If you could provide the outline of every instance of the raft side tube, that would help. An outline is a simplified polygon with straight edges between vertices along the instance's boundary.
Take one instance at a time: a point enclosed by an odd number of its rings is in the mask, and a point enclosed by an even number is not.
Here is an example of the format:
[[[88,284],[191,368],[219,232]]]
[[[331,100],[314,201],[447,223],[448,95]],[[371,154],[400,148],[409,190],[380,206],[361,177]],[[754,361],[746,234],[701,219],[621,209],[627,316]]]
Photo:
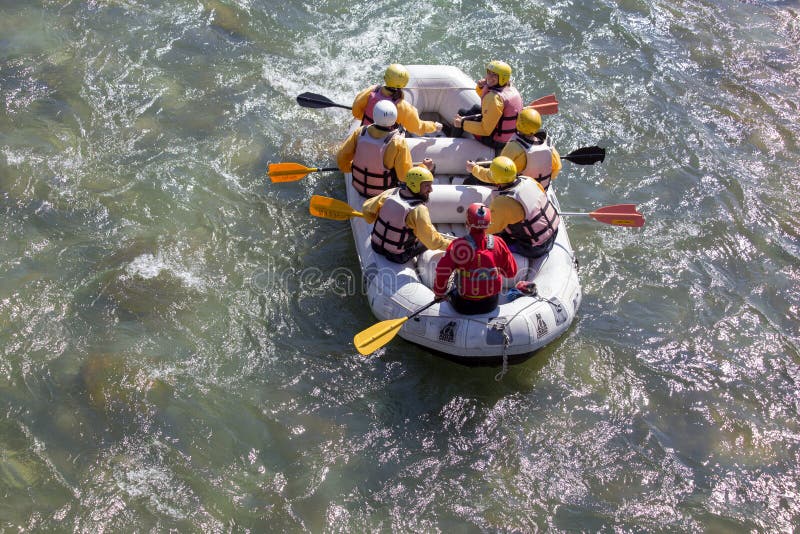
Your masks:
[[[419,162],[428,157],[432,159],[435,165],[435,174],[467,175],[466,164],[467,160],[480,161],[491,161],[494,157],[494,149],[488,147],[473,139],[466,138],[414,137],[406,139],[413,161]]]
[[[475,90],[476,82],[455,66],[427,65],[411,65],[407,67],[410,73],[410,80],[404,91],[405,98],[416,107],[420,113],[427,112],[437,113],[450,123],[460,109],[469,108],[476,104],[480,106],[480,98]]]
[[[483,186],[473,186],[442,184],[435,184],[431,193],[427,205],[432,223],[436,224],[443,223],[464,225],[466,220],[466,211],[470,204],[478,202],[490,205],[493,189]]]

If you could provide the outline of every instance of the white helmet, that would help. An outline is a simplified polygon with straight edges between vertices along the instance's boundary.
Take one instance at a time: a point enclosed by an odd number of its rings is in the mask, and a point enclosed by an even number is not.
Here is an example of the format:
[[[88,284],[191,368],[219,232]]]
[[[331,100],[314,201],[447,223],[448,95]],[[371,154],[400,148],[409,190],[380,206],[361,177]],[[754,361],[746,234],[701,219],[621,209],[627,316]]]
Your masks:
[[[383,127],[391,127],[396,123],[398,114],[396,106],[390,100],[382,100],[374,105],[372,116],[374,123]]]

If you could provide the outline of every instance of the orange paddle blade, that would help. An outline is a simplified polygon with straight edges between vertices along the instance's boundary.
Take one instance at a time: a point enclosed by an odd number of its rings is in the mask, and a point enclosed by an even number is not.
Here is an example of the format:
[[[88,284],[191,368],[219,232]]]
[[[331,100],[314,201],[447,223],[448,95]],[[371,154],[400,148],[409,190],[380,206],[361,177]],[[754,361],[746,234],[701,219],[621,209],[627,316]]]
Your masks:
[[[609,224],[621,226],[641,227],[645,224],[645,220],[642,214],[637,211],[635,204],[620,204],[622,205],[609,206],[601,208],[589,214],[596,220]]]
[[[637,211],[635,204],[618,204],[604,207],[589,213],[581,212],[561,212],[560,215],[565,216],[588,216],[600,222],[613,225],[632,227],[641,227],[645,224],[645,220],[642,214]]]
[[[308,174],[316,169],[307,167],[298,163],[284,162],[286,163],[275,163],[269,165],[267,174],[270,178],[272,182],[288,182],[300,180]]]
[[[537,110],[541,115],[550,115],[558,113],[558,102],[554,94],[550,94],[530,102],[527,107],[531,107]]]
[[[557,101],[552,103],[537,104],[529,107],[536,109],[541,115],[550,115],[557,114],[559,110]]]
[[[535,106],[541,104],[558,103],[555,94],[550,94],[539,98],[531,102],[528,106]]]
[[[273,183],[284,182],[290,182],[300,180],[308,174],[312,172],[323,172],[338,171],[338,167],[328,167],[324,168],[312,167],[307,167],[298,163],[285,162],[270,164],[267,173]]]
[[[353,217],[364,217],[363,213],[359,212],[354,209],[346,202],[328,197],[317,195],[313,195],[310,200],[309,207],[309,212],[313,215],[319,217],[336,220],[348,220]]]

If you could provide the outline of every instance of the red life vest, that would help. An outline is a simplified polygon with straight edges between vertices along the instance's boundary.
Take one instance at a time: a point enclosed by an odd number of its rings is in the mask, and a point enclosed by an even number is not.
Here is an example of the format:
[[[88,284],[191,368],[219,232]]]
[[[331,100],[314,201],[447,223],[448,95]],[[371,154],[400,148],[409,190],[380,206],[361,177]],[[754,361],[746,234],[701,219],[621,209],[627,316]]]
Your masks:
[[[397,130],[391,130],[385,137],[376,139],[367,132],[368,127],[361,127],[361,131],[357,138],[356,147],[352,163],[352,183],[357,192],[366,197],[372,197],[397,185],[397,177],[394,169],[385,169],[384,164],[384,154],[388,145],[396,135],[403,135]]]
[[[503,112],[494,130],[490,135],[490,138],[497,143],[504,143],[508,141],[516,131],[516,123],[517,117],[523,106],[522,96],[510,82],[504,86],[492,86],[487,90],[496,93],[503,99]],[[488,95],[488,92],[484,92],[484,96]]]
[[[509,225],[501,231],[499,235],[520,241],[529,243],[533,246],[541,245],[556,233],[560,220],[559,215],[544,191],[541,185],[531,178],[524,176],[519,176],[509,187],[497,190],[499,195],[509,196],[518,202],[522,207],[525,215],[521,222]]]
[[[410,211],[422,203],[422,199],[414,198],[405,198],[399,194],[404,188],[399,187],[387,197],[381,207],[371,235],[372,248],[380,253],[386,253],[392,256],[400,256],[414,248],[418,242],[413,230],[407,227],[405,220]]]
[[[510,140],[518,143],[524,150],[526,154],[526,168],[518,170],[518,174],[525,176],[531,177],[540,183],[545,190],[549,187],[551,181],[552,169],[552,153],[553,149],[550,141],[545,132],[538,132],[533,139],[521,136],[517,132]]]
[[[382,86],[377,84],[370,94],[364,110],[364,115],[362,119],[362,126],[367,126],[374,123],[373,116],[373,109],[377,103],[383,100],[388,100],[397,106],[399,101],[403,100],[403,93],[401,89],[389,97],[385,96],[381,90]]]
[[[457,266],[455,270],[458,295],[462,298],[469,300],[481,300],[499,294],[502,288],[502,278],[498,272],[494,249],[495,239],[493,235],[487,235],[485,241],[481,243],[476,243],[471,235],[467,235],[454,241],[448,248],[447,252]],[[458,262],[462,261],[467,260],[464,264]]]

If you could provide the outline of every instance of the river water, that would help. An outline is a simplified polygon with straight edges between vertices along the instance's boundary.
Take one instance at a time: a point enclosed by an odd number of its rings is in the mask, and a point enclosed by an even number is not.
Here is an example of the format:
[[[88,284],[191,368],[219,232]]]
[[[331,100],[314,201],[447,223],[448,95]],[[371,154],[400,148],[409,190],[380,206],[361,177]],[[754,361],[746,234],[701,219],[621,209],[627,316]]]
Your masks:
[[[792,1],[624,0],[592,2],[442,1],[89,0],[17,1],[0,1],[0,508],[0,530],[154,531],[591,531],[792,532],[800,522],[800,127],[800,2]],[[648,223],[639,231],[571,218],[568,228],[580,262],[584,297],[578,317],[566,335],[496,381],[497,368],[467,368],[442,360],[398,338],[372,358],[358,356],[351,337],[376,321],[359,289],[360,273],[348,224],[311,217],[306,206],[312,193],[345,198],[341,174],[318,173],[291,184],[271,184],[263,175],[269,162],[292,161],[327,167],[346,130],[348,111],[300,109],[293,97],[309,90],[346,104],[392,62],[455,65],[477,79],[491,58],[507,60],[525,100],[556,92],[561,112],[544,120],[561,153],[596,143],[609,150],[605,163],[587,168],[567,163],[555,183],[563,209],[574,212],[622,202],[637,203]]]

